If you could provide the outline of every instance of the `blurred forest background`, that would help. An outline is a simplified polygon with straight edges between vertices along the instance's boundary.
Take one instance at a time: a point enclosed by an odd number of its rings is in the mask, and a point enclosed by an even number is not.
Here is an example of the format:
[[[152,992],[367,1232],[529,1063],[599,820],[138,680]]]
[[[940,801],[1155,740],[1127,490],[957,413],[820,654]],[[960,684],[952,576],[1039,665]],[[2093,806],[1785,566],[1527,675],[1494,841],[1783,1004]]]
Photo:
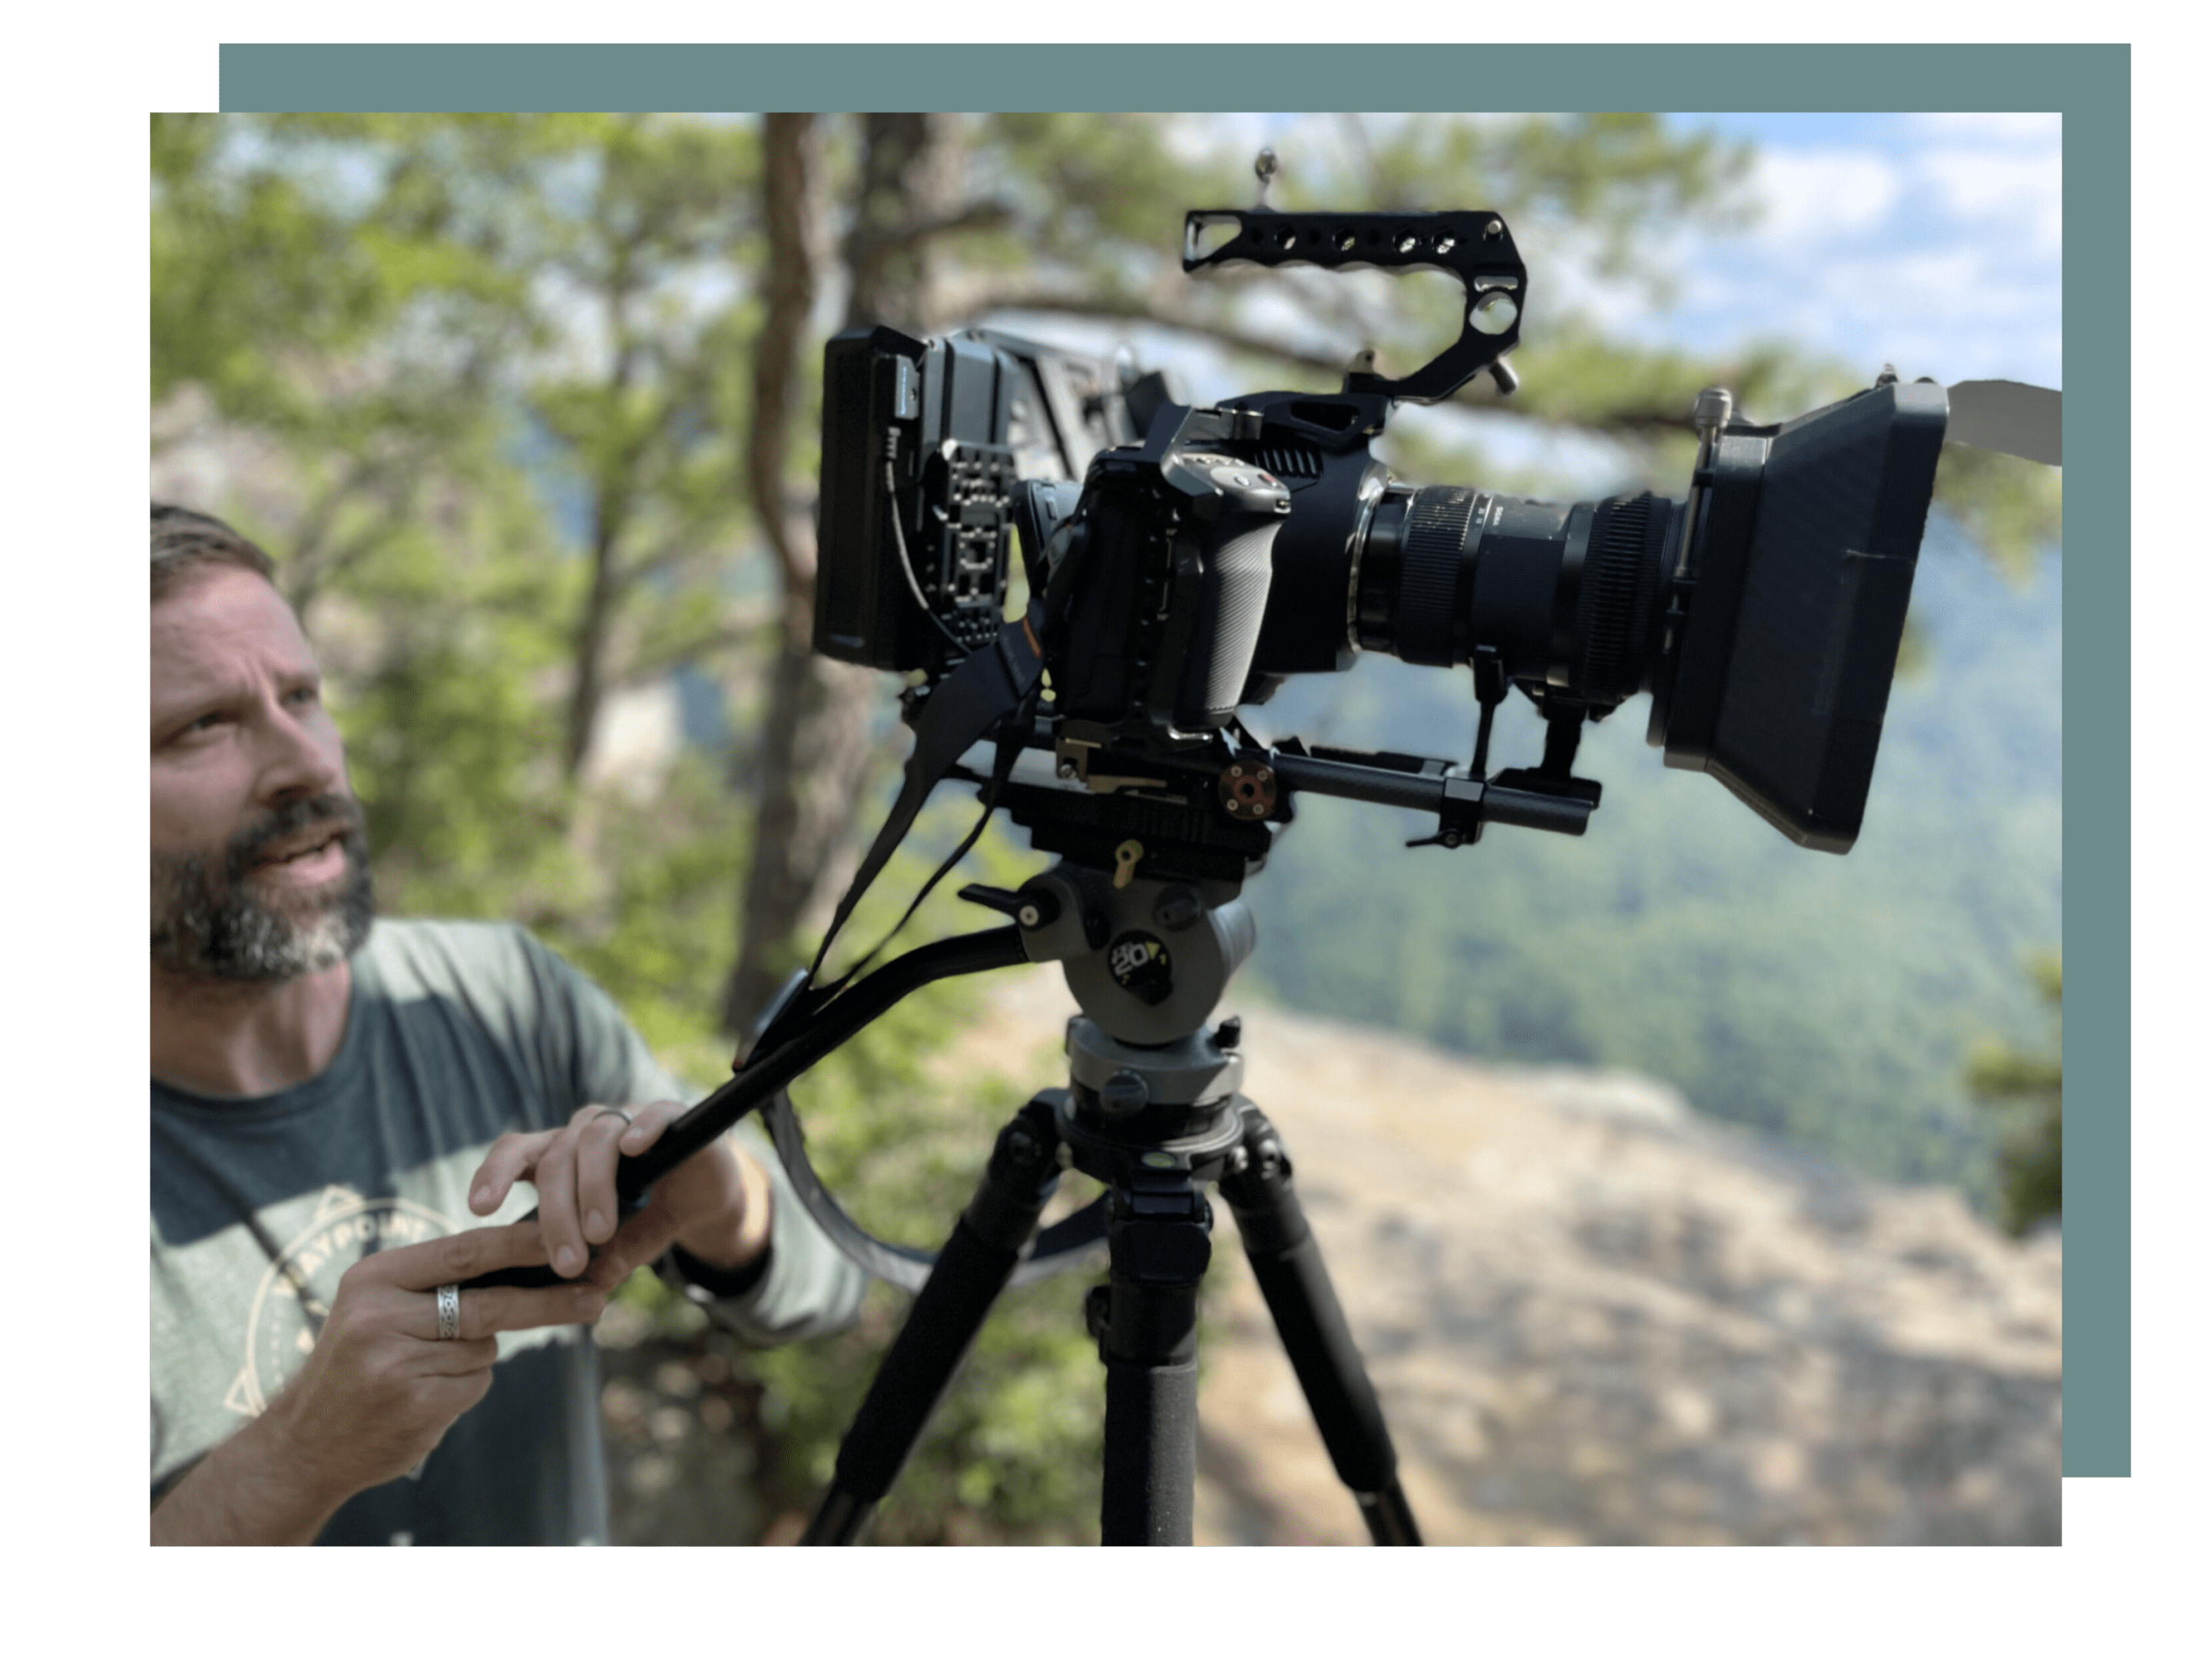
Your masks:
[[[152,129],[152,460],[154,495],[226,516],[268,547],[323,659],[369,822],[380,908],[523,921],[605,985],[679,1074],[708,1087],[767,993],[811,951],[905,752],[889,681],[810,656],[820,347],[841,326],[882,321],[921,335],[986,322],[1091,349],[1124,337],[1213,397],[1275,386],[1329,388],[1363,345],[1402,373],[1455,334],[1451,283],[1294,272],[1191,283],[1177,264],[1182,210],[1253,201],[1250,143],[1204,116],[155,116]],[[1395,1028],[1489,1059],[1633,1067],[1676,1084],[1699,1110],[1784,1137],[1882,1180],[1949,1183],[2015,1231],[2058,1212],[2059,482],[2053,471],[1948,447],[1864,836],[1846,860],[1791,848],[1708,780],[1666,772],[1641,742],[1644,704],[1589,734],[1578,771],[1604,780],[1607,802],[1583,841],[1498,832],[1474,851],[1396,850],[1418,829],[1376,809],[1312,801],[1249,890],[1264,947],[1237,993]],[[1837,363],[1779,335],[1712,358],[1617,337],[1594,313],[1547,304],[1547,275],[1564,264],[1640,283],[1639,238],[1656,225],[1724,235],[1747,221],[1747,146],[1642,116],[1334,118],[1332,143],[1286,155],[1274,206],[1495,208],[1510,221],[1533,275],[1519,392],[1507,403],[1482,379],[1450,409],[1407,412],[1385,443],[1399,474],[1565,499],[1686,485],[1694,392],[1722,383],[1754,419],[1783,419],[1866,385],[1877,363]],[[878,1538],[1080,1537],[1095,1528],[1098,1373],[1065,1285],[1010,1298],[883,1518]],[[963,1201],[1013,1097],[973,1098],[928,1069],[975,995],[957,983],[915,998],[795,1091],[823,1176],[878,1231],[933,1244]],[[806,1506],[903,1300],[878,1286],[855,1334],[804,1348],[713,1360],[757,1432],[750,1470],[773,1510]],[[1463,757],[1474,704],[1460,678],[1369,658],[1352,674],[1297,683],[1256,715],[1263,732]],[[848,944],[872,943],[974,816],[946,791],[854,922]],[[1012,883],[1037,865],[1019,836],[994,826],[969,859],[979,878]],[[641,1275],[632,1310],[707,1350],[715,1340]],[[1533,761],[1537,722],[1502,717],[1494,760]],[[908,942],[977,925],[945,896],[926,907]]]

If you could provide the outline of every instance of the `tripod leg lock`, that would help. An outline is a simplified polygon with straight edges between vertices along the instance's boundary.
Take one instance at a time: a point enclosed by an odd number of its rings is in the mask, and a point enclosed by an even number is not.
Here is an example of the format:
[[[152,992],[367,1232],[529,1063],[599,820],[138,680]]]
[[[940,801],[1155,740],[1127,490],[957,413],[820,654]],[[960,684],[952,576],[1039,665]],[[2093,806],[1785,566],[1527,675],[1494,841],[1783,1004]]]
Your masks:
[[[1004,1249],[1018,1249],[1027,1242],[1038,1217],[1056,1187],[1060,1171],[1057,1156],[1060,1137],[1052,1105],[1044,1100],[1033,1100],[1001,1129],[982,1179],[963,1213],[963,1220],[978,1236]]]
[[[1086,1306],[1107,1371],[1105,1449],[1101,1515],[1101,1540],[1109,1544],[1187,1544],[1191,1541],[1197,1419],[1196,1310],[1200,1285],[1211,1257],[1211,1207],[1186,1172],[1139,1169],[1116,1190],[1109,1225],[1110,1273],[1104,1296]]]
[[[1211,1260],[1211,1206],[1184,1175],[1169,1176],[1152,1182],[1139,1171],[1127,1191],[1118,1194],[1109,1225],[1109,1301],[1100,1348],[1102,1359],[1142,1364],[1179,1364],[1194,1356],[1197,1291]]]

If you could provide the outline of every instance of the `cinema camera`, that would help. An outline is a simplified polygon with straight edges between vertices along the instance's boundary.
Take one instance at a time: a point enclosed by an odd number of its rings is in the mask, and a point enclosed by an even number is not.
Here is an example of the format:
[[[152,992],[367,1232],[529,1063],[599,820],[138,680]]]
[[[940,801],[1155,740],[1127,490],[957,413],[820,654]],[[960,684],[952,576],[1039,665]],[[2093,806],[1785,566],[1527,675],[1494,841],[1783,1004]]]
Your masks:
[[[805,1542],[853,1543],[892,1486],[1000,1291],[1107,1252],[1109,1273],[1085,1304],[1107,1373],[1101,1536],[1108,1543],[1189,1541],[1196,1449],[1196,1297],[1211,1253],[1209,1186],[1224,1198],[1332,1458],[1378,1543],[1419,1542],[1379,1406],[1295,1192],[1280,1133],[1243,1093],[1242,1027],[1211,1012],[1256,939],[1241,889],[1305,792],[1433,812],[1432,845],[1467,846],[1494,823],[1580,835],[1601,791],[1571,771],[1583,724],[1650,692],[1650,740],[1673,766],[1707,771],[1794,841],[1840,854],[1858,834],[1949,407],[1942,386],[1884,375],[1873,389],[1778,426],[1748,424],[1718,389],[1697,399],[1698,456],[1685,501],[1644,494],[1564,505],[1395,480],[1370,451],[1397,401],[1438,402],[1486,370],[1509,392],[1528,279],[1503,219],[1487,212],[1310,214],[1261,210],[1190,213],[1183,264],[1444,270],[1465,289],[1458,341],[1402,380],[1353,368],[1339,393],[1260,392],[1203,409],[1175,402],[1164,380],[979,329],[924,341],[883,327],[843,333],[826,348],[816,649],[830,657],[912,676],[902,699],[915,738],[902,790],[840,906],[812,969],[791,977],[729,1079],[617,1173],[625,1203],[751,1109],[762,1109],[799,1199],[849,1256],[918,1295],[848,1436]],[[784,1088],[905,994],[938,978],[1027,963],[1060,962],[1081,1012],[1067,1027],[1068,1086],[1042,1090],[1000,1133],[973,1199],[935,1255],[871,1238],[821,1187]],[[971,884],[961,896],[1011,919],[821,982],[829,947],[937,784],[952,777],[978,785],[984,812],[940,878],[1000,807],[1057,861],[1012,891]],[[1471,672],[1479,712],[1472,763],[1255,739],[1239,714],[1294,673],[1342,672],[1364,650]],[[1488,771],[1492,715],[1516,685],[1546,722],[1539,765]],[[1103,1183],[1092,1205],[1039,1230],[1064,1169]],[[1006,616],[1014,543],[1029,593],[1019,617]]]
[[[1528,279],[1502,219],[1488,212],[1302,214],[1258,211],[1191,213],[1182,261],[1189,271],[1235,264],[1444,269],[1467,295],[1459,340],[1403,380],[1353,371],[1337,395],[1262,392],[1200,410],[1169,403],[1158,375],[1118,383],[1107,367],[983,330],[922,342],[883,328],[842,334],[827,349],[816,650],[839,659],[923,676],[908,706],[917,717],[940,680],[1001,634],[1012,540],[1018,538],[1030,597],[1016,646],[1040,659],[1050,691],[1031,741],[1049,742],[1060,774],[1107,796],[1219,801],[1183,862],[1211,869],[1258,854],[1297,789],[1433,809],[1442,845],[1471,843],[1491,822],[1580,834],[1600,791],[1567,770],[1581,724],[1650,691],[1649,740],[1670,766],[1709,772],[1793,841],[1841,854],[1858,835],[1948,416],[1941,386],[1888,382],[1780,425],[1747,424],[1718,389],[1697,400],[1700,450],[1684,501],[1645,494],[1559,506],[1460,485],[1401,483],[1370,453],[1396,401],[1439,402],[1486,368],[1509,391]],[[1343,672],[1364,650],[1433,666],[1471,665],[1484,719],[1517,685],[1547,722],[1544,763],[1492,776],[1472,766],[1243,741],[1237,714],[1297,673]]]

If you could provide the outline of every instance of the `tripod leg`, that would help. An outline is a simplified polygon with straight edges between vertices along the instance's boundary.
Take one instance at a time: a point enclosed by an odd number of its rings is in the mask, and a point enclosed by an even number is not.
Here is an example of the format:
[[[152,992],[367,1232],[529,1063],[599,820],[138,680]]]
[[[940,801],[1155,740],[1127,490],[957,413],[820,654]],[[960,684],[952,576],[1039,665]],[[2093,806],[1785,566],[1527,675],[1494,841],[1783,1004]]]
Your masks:
[[[1101,1516],[1103,1544],[1187,1545],[1191,1543],[1197,1421],[1196,1303],[1200,1284],[1211,1256],[1209,1207],[1186,1174],[1137,1170],[1129,1187],[1116,1189],[1109,1223],[1110,1283],[1091,1292],[1091,1324],[1107,1368],[1104,1465]]]
[[[1375,1543],[1417,1545],[1421,1540],[1395,1474],[1396,1459],[1376,1395],[1354,1345],[1321,1255],[1291,1183],[1291,1165],[1277,1132],[1257,1108],[1245,1102],[1243,1167],[1217,1182],[1236,1219],[1243,1244],[1339,1476],[1355,1496]]]
[[[855,1541],[897,1477],[1013,1269],[1058,1180],[1058,1134],[1049,1099],[1032,1100],[1001,1132],[978,1188],[935,1263],[840,1447],[832,1486],[800,1541],[805,1544],[845,1544]]]

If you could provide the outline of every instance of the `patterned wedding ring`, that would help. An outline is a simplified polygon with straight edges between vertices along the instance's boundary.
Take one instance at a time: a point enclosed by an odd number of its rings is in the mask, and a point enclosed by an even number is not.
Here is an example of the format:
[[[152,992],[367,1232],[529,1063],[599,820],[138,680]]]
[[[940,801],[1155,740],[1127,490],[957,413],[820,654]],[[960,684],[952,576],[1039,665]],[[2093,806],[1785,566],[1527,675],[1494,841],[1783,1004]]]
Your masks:
[[[461,1328],[460,1310],[460,1287],[456,1282],[436,1286],[438,1324],[437,1337],[441,1340],[459,1339]]]

